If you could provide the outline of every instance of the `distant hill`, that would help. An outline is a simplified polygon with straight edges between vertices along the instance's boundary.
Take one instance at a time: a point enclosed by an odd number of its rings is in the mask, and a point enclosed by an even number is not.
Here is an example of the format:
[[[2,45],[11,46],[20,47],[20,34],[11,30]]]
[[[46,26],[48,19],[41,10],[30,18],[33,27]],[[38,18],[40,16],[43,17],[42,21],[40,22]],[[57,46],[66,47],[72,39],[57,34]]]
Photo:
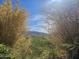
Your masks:
[[[29,31],[25,33],[25,35],[36,36],[44,36],[48,34],[46,33],[34,31]]]

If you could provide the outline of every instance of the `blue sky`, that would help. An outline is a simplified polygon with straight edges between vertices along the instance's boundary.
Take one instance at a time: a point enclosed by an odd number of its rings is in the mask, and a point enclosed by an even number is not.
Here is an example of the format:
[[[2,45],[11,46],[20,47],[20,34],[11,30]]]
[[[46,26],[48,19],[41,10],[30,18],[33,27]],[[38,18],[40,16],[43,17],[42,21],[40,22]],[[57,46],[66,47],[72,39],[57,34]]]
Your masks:
[[[51,27],[47,25],[44,21],[45,19],[46,21],[46,16],[41,14],[40,11],[43,10],[43,7],[48,7],[53,8],[51,7],[55,4],[57,4],[56,7],[58,8],[59,7],[58,3],[56,2],[62,2],[64,0],[20,0],[20,8],[24,8],[29,14],[29,16],[27,20],[28,20],[28,27],[30,31],[36,31],[43,32],[47,33],[47,29],[49,29],[44,27]],[[0,4],[2,4],[4,0],[0,0]],[[14,6],[16,0],[12,0]],[[51,11],[51,9],[48,10]],[[61,4],[62,3],[60,3],[60,4]],[[45,10],[45,9],[44,8],[44,10]],[[27,22],[26,23],[27,25]]]
[[[43,7],[46,6],[51,6],[49,5],[54,3],[52,2],[57,2],[55,1],[61,2],[61,0],[20,0],[20,8],[23,8],[27,10],[29,14],[29,16],[27,20],[28,20],[28,28],[32,31],[36,31],[48,33],[47,32],[43,27],[44,26],[48,27],[48,25],[47,25],[42,21],[46,19],[46,17],[40,13],[40,10],[43,10]],[[0,0],[0,4],[4,3],[3,2],[3,0]],[[16,0],[13,0],[13,5],[14,5]]]
[[[27,20],[28,20],[28,27],[31,31],[39,31],[39,32],[44,32],[47,33],[47,30],[45,28],[43,28],[43,25],[44,27],[50,27],[42,21],[46,19],[46,16],[43,15],[40,13],[41,10],[43,10],[43,7],[49,7],[52,8],[52,6],[55,6],[55,7],[53,7],[53,8],[60,8],[60,6],[63,6],[63,5],[69,5],[71,3],[71,1],[74,2],[74,0],[20,0],[20,8],[25,8],[27,12],[28,10],[29,16]],[[3,0],[0,0],[0,4],[2,4],[3,3]],[[13,0],[13,6],[15,3],[16,0]],[[64,3],[65,2],[68,1],[67,3]],[[49,12],[51,9],[49,9]],[[69,1],[70,1],[70,2]],[[63,2],[63,3],[62,3]],[[68,2],[69,2],[69,3]],[[68,3],[68,4],[67,4]]]
[[[45,30],[43,28],[42,29],[40,25],[42,25],[42,19],[41,18],[43,17],[40,15],[40,11],[45,2],[48,0],[28,0],[28,1],[27,0],[25,4],[26,4],[26,8],[29,13],[29,18],[28,18],[29,23],[28,23],[29,24],[29,28],[31,31],[40,31],[40,32],[45,32]],[[40,24],[40,25],[39,25]]]
[[[43,32],[43,30],[37,25],[41,24],[41,20],[40,20],[42,16],[40,15],[40,11],[42,7],[45,2],[46,1],[48,0],[20,0],[20,8],[23,8],[27,10],[29,14],[28,21],[28,26],[30,27],[28,27],[31,31],[39,31]],[[0,0],[0,4],[2,4],[4,0]],[[13,4],[15,4],[15,1],[17,0],[13,0]],[[37,26],[37,27],[36,28],[36,26]],[[39,29],[40,30],[38,30],[38,29]]]
[[[47,0],[21,0],[20,5],[20,6],[24,8],[29,12],[28,23],[28,27],[30,30],[31,31],[36,31],[43,32],[47,32],[42,28],[40,27],[43,25],[42,18],[41,20],[42,16],[40,15],[40,11],[43,6]]]

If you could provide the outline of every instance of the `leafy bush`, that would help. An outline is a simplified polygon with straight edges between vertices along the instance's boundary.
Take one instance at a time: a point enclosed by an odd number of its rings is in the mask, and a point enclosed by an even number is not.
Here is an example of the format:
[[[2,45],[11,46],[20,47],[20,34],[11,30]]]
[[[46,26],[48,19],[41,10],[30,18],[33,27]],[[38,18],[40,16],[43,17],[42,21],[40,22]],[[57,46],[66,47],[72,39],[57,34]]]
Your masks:
[[[7,46],[3,44],[0,44],[0,59],[12,59],[14,57],[11,56],[11,52],[10,47]]]
[[[19,40],[18,39],[14,45],[11,50],[12,56],[16,57],[14,58],[17,59],[26,59],[27,56],[28,58],[28,56],[31,52],[31,47],[30,49],[31,45],[31,40],[30,39],[26,39],[26,38],[22,36],[22,38],[20,35]]]
[[[33,37],[31,38],[32,40],[32,44],[31,49],[32,53],[28,56],[29,58],[27,59],[49,59],[50,57],[50,59],[54,58],[56,50],[55,52],[54,47],[45,37],[45,39],[42,37]]]

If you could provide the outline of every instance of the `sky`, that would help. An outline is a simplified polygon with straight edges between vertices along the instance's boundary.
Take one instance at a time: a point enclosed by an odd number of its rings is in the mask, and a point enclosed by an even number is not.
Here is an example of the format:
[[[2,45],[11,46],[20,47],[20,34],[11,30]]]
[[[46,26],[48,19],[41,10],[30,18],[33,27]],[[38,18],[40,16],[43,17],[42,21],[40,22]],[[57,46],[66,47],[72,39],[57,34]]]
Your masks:
[[[20,8],[24,8],[29,14],[29,16],[27,20],[28,20],[28,27],[30,31],[35,31],[46,32],[41,28],[39,26],[40,23],[42,26],[41,20],[42,16],[40,14],[41,7],[42,7],[46,0],[20,0]],[[0,4],[2,4],[4,1],[5,0],[0,0]],[[12,2],[14,6],[16,0],[13,0]]]
[[[29,16],[28,21],[30,22],[28,24],[29,24],[29,29],[30,29],[30,31],[39,31],[39,32],[45,32],[46,33],[47,31],[45,31],[45,29],[41,27],[44,24],[42,20],[44,19],[44,16],[40,14],[40,10],[42,10],[42,8],[46,1],[48,0],[28,0],[28,1],[26,1],[26,8],[27,8],[27,10],[29,12],[30,16]],[[42,18],[43,18],[43,19]]]
[[[24,8],[29,14],[28,18],[25,20],[28,20],[28,24],[26,21],[26,25],[28,25],[28,29],[31,31],[36,31],[41,32],[48,33],[48,27],[50,28],[52,28],[43,21],[46,20],[46,16],[41,13],[41,9],[42,11],[44,7],[50,7],[49,10],[50,12],[52,10],[52,6],[56,5],[55,6],[55,8],[61,8],[59,6],[61,5],[63,1],[67,1],[65,0],[20,0],[19,6],[20,5],[19,7],[22,8]],[[16,0],[12,0],[13,8],[15,4],[15,2]],[[0,0],[0,4],[2,4],[4,0]],[[70,1],[71,0],[69,0],[69,1]],[[74,0],[72,0],[72,1],[73,1]],[[50,8],[51,8],[51,9],[50,10]],[[44,10],[45,10],[45,9],[44,8]],[[46,29],[46,27],[47,27],[47,28]]]
[[[44,17],[41,15],[40,16],[40,11],[42,7],[47,0],[20,0],[20,8],[24,8],[29,14],[27,21],[28,19],[28,27],[30,31],[36,31],[43,32],[47,32],[43,29],[42,29],[40,25],[43,25],[42,19],[40,19]],[[12,2],[14,6],[16,0],[13,0]],[[0,4],[2,4],[4,0],[0,0]]]
[[[28,19],[29,23],[28,23],[30,31],[36,31],[41,32],[48,33],[48,32],[47,28],[44,27],[51,27],[49,26],[43,21],[46,20],[46,16],[42,15],[41,12],[43,11],[40,11],[44,9],[42,8],[49,6],[55,2],[61,2],[61,0],[26,0],[24,4],[24,1],[22,1],[24,5],[25,4],[24,6],[26,6],[26,8],[29,13],[30,14]]]
[[[44,25],[44,22],[42,21],[44,18],[44,16],[40,14],[40,10],[42,10],[42,8],[47,0],[21,0],[20,5],[22,7],[23,7],[28,11],[29,15],[28,20],[27,18],[28,22],[28,27],[30,31],[35,31],[47,33],[47,32],[43,27],[42,29],[42,25]]]
[[[28,19],[25,20],[28,20],[28,27],[30,31],[35,31],[47,33],[47,31],[44,27],[43,29],[44,26],[49,27],[47,24],[45,24],[43,20],[47,19],[45,18],[47,17],[41,14],[41,10],[43,10],[43,7],[50,6],[50,4],[53,4],[55,2],[61,2],[61,0],[20,0],[20,8],[24,8],[29,14]],[[3,2],[3,0],[0,0],[0,4],[4,3]],[[13,5],[14,5],[16,0],[13,0]],[[26,24],[27,24],[27,23],[26,22]]]
[[[62,11],[61,12],[63,11],[63,5],[65,7],[66,6],[68,8],[72,8],[73,4],[74,6],[76,2],[75,0],[25,0],[25,3],[24,0],[21,1],[24,3],[21,3],[26,5],[23,5],[27,7],[26,8],[29,13],[30,14],[28,19],[29,21],[29,29],[32,31],[37,31],[41,32],[48,33],[48,28],[50,28],[52,27],[50,26],[43,21],[46,20],[46,16],[41,14],[41,9],[42,11],[45,6],[46,8],[49,7],[51,8],[47,11],[50,11],[55,8]],[[46,26],[47,28],[45,28]],[[44,10],[45,10],[45,9],[44,8]],[[51,21],[50,20],[50,22],[51,22]]]

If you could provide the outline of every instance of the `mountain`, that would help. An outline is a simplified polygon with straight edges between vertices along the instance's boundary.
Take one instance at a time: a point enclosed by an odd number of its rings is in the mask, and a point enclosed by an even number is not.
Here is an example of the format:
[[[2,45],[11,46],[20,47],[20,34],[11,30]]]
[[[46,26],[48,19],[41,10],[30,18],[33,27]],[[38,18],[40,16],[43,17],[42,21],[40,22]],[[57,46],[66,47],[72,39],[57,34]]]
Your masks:
[[[29,31],[25,33],[25,35],[36,36],[44,36],[48,34],[46,33],[34,31]]]

